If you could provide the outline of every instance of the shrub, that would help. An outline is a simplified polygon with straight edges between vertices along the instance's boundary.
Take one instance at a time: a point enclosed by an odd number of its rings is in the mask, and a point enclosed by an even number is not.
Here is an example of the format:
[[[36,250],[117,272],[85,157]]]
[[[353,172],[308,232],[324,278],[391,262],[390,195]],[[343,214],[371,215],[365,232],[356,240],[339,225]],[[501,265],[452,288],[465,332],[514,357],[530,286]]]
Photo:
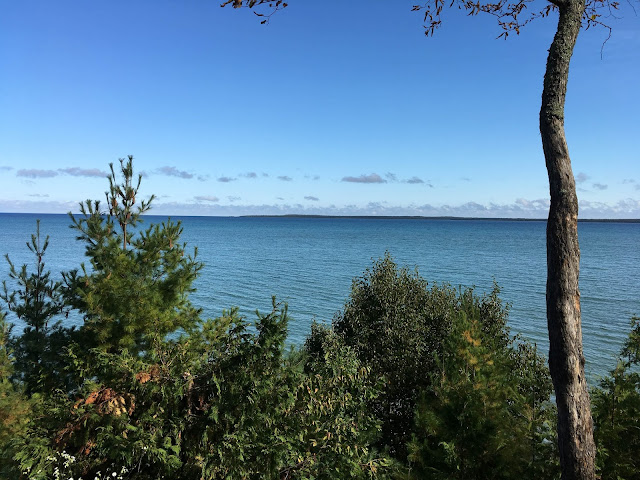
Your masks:
[[[64,297],[67,306],[79,310],[85,321],[66,349],[65,368],[77,380],[73,386],[54,388],[33,405],[29,422],[15,441],[14,464],[32,480],[43,480],[62,475],[94,479],[107,474],[142,480],[169,478],[178,480],[271,478],[304,479],[385,478],[390,463],[387,457],[377,455],[370,445],[379,434],[379,421],[365,408],[379,392],[368,368],[362,365],[353,350],[328,336],[318,343],[324,352],[323,362],[311,367],[303,353],[285,351],[288,320],[287,309],[273,301],[273,310],[250,325],[233,309],[217,319],[202,321],[188,297],[201,266],[179,242],[180,225],[169,222],[140,231],[133,229],[149,206],[146,201],[134,210],[139,183],[135,186],[131,159],[121,161],[122,183],[117,185],[113,168],[107,195],[108,212],[101,211],[99,202],[88,201],[82,206],[83,217],[72,219],[91,266],[65,274]]]
[[[594,435],[597,447],[597,466],[602,480],[635,479],[640,478],[640,459],[638,455],[640,448],[640,375],[638,367],[640,363],[640,317],[634,317],[631,321],[631,330],[621,352],[616,366],[609,375],[601,380],[599,387],[592,392],[593,415],[595,428]]]
[[[492,338],[483,333],[477,320],[471,320],[462,312],[446,342],[446,346],[436,369],[431,375],[431,384],[423,393],[417,405],[416,430],[410,445],[410,462],[412,478],[455,479],[474,479],[553,478],[558,476],[559,471],[554,461],[554,410],[549,401],[551,385],[547,368],[534,349],[525,344],[497,349]]]
[[[462,312],[479,322],[479,327],[485,334],[496,338],[496,345],[505,346],[509,341],[502,333],[506,330],[507,309],[499,300],[497,287],[487,296],[477,297],[472,289],[459,291],[447,285],[429,285],[417,272],[397,267],[388,252],[361,276],[353,281],[350,296],[342,311],[333,320],[332,329],[345,345],[353,349],[361,362],[370,368],[373,377],[385,379],[381,395],[369,406],[382,423],[382,436],[378,446],[388,448],[395,457],[405,459],[407,445],[413,431],[415,407],[419,396],[431,383],[431,373],[435,370],[437,358],[442,357],[446,339],[453,328],[456,320]],[[306,341],[306,349],[312,357],[322,357],[318,345],[318,338],[326,334],[317,326]]]
[[[299,479],[384,478],[390,461],[375,454],[369,445],[378,433],[378,424],[364,407],[377,390],[349,348],[325,341],[326,361],[321,368],[307,375],[300,369],[298,356],[283,356],[287,328],[286,309],[275,309],[269,314],[260,316],[254,331],[233,310],[222,318],[206,322],[203,329],[152,351],[145,359],[126,353],[97,352],[91,365],[83,365],[88,376],[78,398],[51,397],[39,412],[20,446],[19,465],[34,479],[50,478],[63,451],[73,455],[74,463],[66,469],[71,474],[92,478],[99,472],[127,470],[127,478],[143,479],[292,478]]]

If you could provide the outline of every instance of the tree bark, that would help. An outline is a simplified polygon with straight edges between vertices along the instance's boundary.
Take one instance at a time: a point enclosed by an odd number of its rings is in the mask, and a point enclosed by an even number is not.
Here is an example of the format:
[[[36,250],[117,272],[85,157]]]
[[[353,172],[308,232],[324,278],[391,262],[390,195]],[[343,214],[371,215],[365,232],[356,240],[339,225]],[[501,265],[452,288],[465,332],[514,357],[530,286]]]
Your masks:
[[[595,447],[589,395],[584,372],[584,360],[582,344],[580,297],[578,283],[580,254],[577,229],[578,205],[576,190],[564,129],[564,108],[570,61],[580,28],[585,5],[585,0],[553,0],[559,10],[559,20],[557,30],[549,51],[545,76],[540,115],[540,128],[550,187],[550,207],[547,228],[547,285],[546,289],[547,317],[550,344],[549,361],[551,375],[554,386],[558,411],[558,442],[562,475],[563,480],[595,480]]]

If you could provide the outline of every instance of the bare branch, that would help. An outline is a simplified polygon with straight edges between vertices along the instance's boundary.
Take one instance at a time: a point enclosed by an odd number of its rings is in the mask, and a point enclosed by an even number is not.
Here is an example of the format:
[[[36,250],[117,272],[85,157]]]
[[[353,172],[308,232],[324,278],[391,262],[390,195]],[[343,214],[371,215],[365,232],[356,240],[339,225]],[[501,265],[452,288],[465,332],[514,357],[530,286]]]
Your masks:
[[[257,11],[257,9],[252,12],[259,17],[263,17],[260,23],[263,24],[268,24],[271,17],[278,11],[287,7],[289,5],[283,0],[226,0],[219,6],[224,7],[230,5],[234,8],[246,8],[253,9],[257,7],[263,7],[262,11]]]
[[[506,38],[511,33],[519,34],[521,29],[533,20],[546,17],[552,12],[565,5],[568,0],[548,0],[549,3],[542,8],[531,11],[530,7],[534,0],[517,0],[511,3],[507,0],[484,1],[476,0],[452,0],[448,7],[454,7],[466,11],[467,15],[474,16],[480,13],[485,13],[495,17],[502,33],[496,38]],[[611,27],[602,21],[603,16],[600,12],[604,9],[608,9],[608,17],[616,18],[613,12],[618,10],[619,4],[618,0],[588,0],[583,18],[583,27],[587,29],[593,26],[600,26],[608,29],[610,35]],[[424,13],[423,18],[425,31],[425,35],[432,36],[441,25],[444,0],[430,0],[425,3],[412,6],[412,11],[420,11]]]

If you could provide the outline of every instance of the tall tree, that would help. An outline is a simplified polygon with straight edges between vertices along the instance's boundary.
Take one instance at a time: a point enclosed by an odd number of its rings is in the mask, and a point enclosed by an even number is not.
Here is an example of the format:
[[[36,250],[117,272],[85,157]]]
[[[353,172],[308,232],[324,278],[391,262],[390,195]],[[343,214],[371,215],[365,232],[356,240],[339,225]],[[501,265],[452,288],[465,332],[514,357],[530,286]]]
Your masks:
[[[578,204],[575,184],[564,129],[564,109],[570,62],[581,27],[602,25],[600,9],[618,9],[618,2],[611,0],[549,0],[542,8],[531,11],[527,8],[536,0],[516,0],[512,3],[506,0],[450,0],[429,0],[423,4],[413,6],[413,10],[424,12],[425,34],[432,36],[441,23],[441,13],[446,6],[455,7],[472,15],[486,13],[495,16],[502,31],[499,37],[506,37],[513,32],[519,34],[522,27],[534,19],[546,17],[554,10],[559,14],[557,29],[549,51],[544,81],[540,117],[540,130],[550,185],[550,205],[547,231],[547,316],[550,344],[549,362],[558,408],[558,440],[563,479],[595,479],[595,448],[589,395],[584,372],[584,358],[582,344],[580,298],[578,286],[580,252],[577,233]],[[256,13],[263,18],[262,23],[266,23],[272,14],[288,5],[281,0],[225,0],[221,6],[231,5],[235,8],[265,8]]]
[[[559,11],[558,27],[548,55],[540,114],[540,129],[550,186],[550,206],[547,227],[547,285],[546,290],[547,320],[550,344],[549,363],[558,409],[558,437],[561,466],[563,479],[595,479],[595,447],[589,394],[585,376],[582,342],[580,297],[578,280],[580,256],[577,225],[578,213],[578,201],[564,129],[564,109],[570,61],[585,12],[585,0],[553,0]]]
[[[80,206],[81,216],[70,215],[73,227],[78,233],[77,239],[84,243],[90,267],[64,273],[64,291],[67,304],[78,311],[84,318],[84,323],[79,330],[84,348],[97,348],[106,352],[116,352],[124,349],[132,352],[141,353],[168,335],[189,331],[199,325],[199,310],[193,307],[188,297],[202,264],[196,260],[197,248],[192,255],[187,254],[186,244],[180,242],[181,224],[168,221],[142,229],[140,225],[153,200],[153,195],[147,200],[136,199],[142,176],[133,179],[133,156],[120,160],[120,180],[112,164],[106,200],[108,211],[103,211],[101,202],[88,200]]]

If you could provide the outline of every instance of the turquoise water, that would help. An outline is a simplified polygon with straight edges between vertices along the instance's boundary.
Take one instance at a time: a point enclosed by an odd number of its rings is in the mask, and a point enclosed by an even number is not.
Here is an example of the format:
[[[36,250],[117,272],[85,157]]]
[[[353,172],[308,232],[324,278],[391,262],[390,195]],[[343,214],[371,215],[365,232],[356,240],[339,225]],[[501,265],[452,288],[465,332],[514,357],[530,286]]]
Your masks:
[[[465,220],[354,219],[324,218],[249,218],[183,217],[183,239],[191,246],[198,246],[199,258],[206,265],[196,284],[197,291],[192,295],[193,302],[204,309],[204,316],[214,317],[234,305],[251,320],[255,310],[269,311],[272,295],[288,303],[291,316],[290,342],[303,342],[312,319],[329,323],[348,297],[352,278],[359,275],[388,250],[399,264],[414,267],[430,282],[476,287],[480,292],[490,291],[494,280],[501,286],[503,299],[511,304],[510,325],[513,331],[536,343],[545,353],[548,348],[545,311],[546,256],[545,251],[545,222]],[[579,223],[581,251],[581,285],[584,343],[588,374],[592,380],[605,373],[614,366],[617,353],[628,332],[631,315],[640,314],[640,223]],[[0,214],[0,253],[9,253],[16,264],[33,261],[24,243],[35,230],[36,218],[41,218],[41,232],[52,237],[46,260],[48,268],[55,272],[77,267],[83,252],[66,215]],[[7,278],[7,262],[0,262],[0,278]],[[145,223],[163,221],[163,217],[146,217]]]

